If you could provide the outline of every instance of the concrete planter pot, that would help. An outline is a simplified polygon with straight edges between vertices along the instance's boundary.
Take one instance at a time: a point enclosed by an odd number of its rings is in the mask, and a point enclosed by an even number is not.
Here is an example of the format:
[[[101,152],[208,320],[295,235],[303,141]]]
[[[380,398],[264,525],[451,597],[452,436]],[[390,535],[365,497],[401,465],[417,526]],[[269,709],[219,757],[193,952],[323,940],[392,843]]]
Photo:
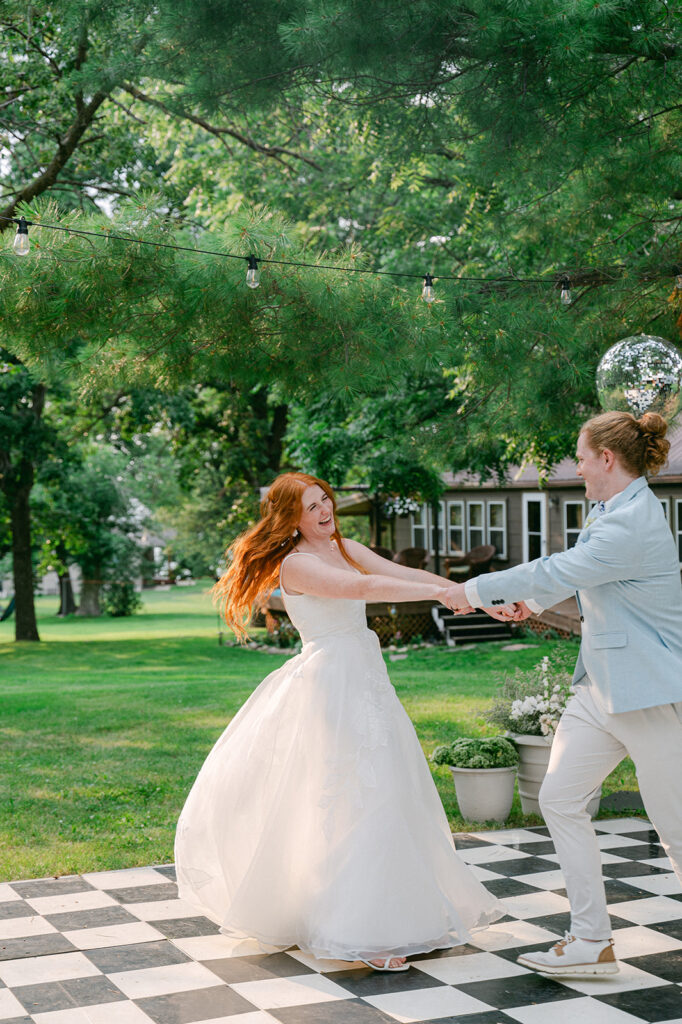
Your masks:
[[[505,821],[510,812],[513,800],[516,766],[499,768],[471,769],[449,766],[453,776],[460,813],[468,820],[481,822],[490,821],[501,823]]]
[[[518,788],[524,814],[534,814],[542,816],[538,798],[539,791],[545,776],[550,758],[553,736],[541,736],[509,733],[508,737],[517,747],[519,753]],[[593,817],[598,813],[601,797],[601,788],[588,805],[589,816]]]

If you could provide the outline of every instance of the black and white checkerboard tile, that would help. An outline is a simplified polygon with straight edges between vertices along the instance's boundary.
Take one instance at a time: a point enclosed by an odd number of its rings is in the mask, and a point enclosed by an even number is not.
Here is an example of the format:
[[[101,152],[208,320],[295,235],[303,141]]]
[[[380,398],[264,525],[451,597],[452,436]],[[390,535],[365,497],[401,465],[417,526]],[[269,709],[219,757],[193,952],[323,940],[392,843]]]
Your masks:
[[[507,917],[475,936],[475,944],[417,956],[408,972],[391,975],[377,974],[358,964],[316,960],[297,950],[269,955],[236,945],[177,898],[173,867],[145,868],[0,884],[0,1024],[348,1024],[430,1021],[434,1024],[640,1024],[644,1022],[682,1024],[682,892],[650,824],[637,818],[598,822],[604,874],[621,965],[620,974],[595,979],[558,981],[527,970],[515,963],[519,951],[545,947],[568,927],[568,904],[552,843],[545,828],[485,832],[456,837],[459,851],[485,885],[505,903]]]

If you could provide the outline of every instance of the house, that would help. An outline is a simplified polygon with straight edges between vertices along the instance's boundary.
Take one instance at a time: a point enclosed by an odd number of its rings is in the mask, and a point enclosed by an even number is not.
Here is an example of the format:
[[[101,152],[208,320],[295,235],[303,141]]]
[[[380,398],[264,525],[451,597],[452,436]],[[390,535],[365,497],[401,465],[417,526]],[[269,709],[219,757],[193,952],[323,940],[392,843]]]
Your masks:
[[[495,546],[496,552],[492,567],[500,569],[572,547],[593,504],[585,498],[583,480],[576,475],[574,459],[566,458],[556,465],[545,484],[541,488],[537,469],[531,465],[512,470],[504,481],[482,480],[467,472],[443,475],[446,490],[439,504],[437,530],[435,509],[424,504],[407,516],[396,517],[391,527],[394,550],[410,547],[423,547],[429,551],[429,568],[435,569],[436,534],[441,573],[445,558],[458,556],[479,545],[490,544]],[[653,492],[658,496],[677,543],[679,560],[682,567],[682,426],[670,434],[671,447],[667,466],[649,482]]]

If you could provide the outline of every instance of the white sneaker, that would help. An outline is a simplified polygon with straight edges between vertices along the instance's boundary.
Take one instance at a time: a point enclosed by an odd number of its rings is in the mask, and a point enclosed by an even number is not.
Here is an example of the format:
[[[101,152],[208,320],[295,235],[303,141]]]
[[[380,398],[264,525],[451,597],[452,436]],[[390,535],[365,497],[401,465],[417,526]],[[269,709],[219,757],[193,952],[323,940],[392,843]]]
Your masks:
[[[517,959],[521,965],[552,975],[589,975],[618,973],[619,968],[613,949],[613,938],[602,942],[590,941],[575,937],[567,932],[564,937],[546,952],[534,952],[520,955]]]

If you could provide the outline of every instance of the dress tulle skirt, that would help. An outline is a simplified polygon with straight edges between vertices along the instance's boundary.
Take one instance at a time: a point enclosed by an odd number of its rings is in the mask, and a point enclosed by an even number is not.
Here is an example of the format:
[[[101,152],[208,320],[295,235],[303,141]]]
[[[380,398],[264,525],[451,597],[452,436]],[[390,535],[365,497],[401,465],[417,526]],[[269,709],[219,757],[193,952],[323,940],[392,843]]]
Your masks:
[[[406,955],[455,945],[468,940],[470,931],[503,916],[498,904],[455,853],[445,814],[412,725],[390,684],[375,634],[366,630],[350,635],[329,636],[305,644],[302,651],[261,683],[217,742],[200,771],[178,822],[176,856],[180,895],[232,937],[255,939],[266,949],[296,946],[320,958],[357,959],[392,953]]]

